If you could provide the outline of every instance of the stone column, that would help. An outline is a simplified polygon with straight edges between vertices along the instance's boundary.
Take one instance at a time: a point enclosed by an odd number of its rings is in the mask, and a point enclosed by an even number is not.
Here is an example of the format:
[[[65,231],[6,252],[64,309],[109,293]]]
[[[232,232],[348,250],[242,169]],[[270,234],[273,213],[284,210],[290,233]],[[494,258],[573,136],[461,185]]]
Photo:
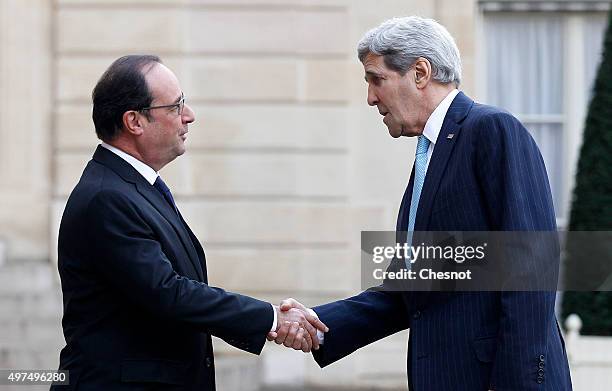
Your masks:
[[[0,6],[0,102],[0,240],[6,243],[8,260],[39,259],[48,259],[49,246],[48,231],[48,220],[49,192],[52,174],[50,157],[52,128],[50,119],[52,86],[50,77],[52,64],[51,37],[51,14],[52,2],[45,0],[2,0]]]

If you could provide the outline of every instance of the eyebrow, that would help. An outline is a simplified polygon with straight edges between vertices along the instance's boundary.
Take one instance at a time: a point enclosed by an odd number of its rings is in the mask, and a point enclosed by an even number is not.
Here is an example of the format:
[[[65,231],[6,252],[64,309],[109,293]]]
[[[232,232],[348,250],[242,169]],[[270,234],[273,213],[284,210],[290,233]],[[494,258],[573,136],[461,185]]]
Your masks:
[[[364,79],[367,83],[368,79],[368,76],[374,77],[378,77],[378,78],[382,77],[382,75],[373,71],[366,71],[364,77]]]

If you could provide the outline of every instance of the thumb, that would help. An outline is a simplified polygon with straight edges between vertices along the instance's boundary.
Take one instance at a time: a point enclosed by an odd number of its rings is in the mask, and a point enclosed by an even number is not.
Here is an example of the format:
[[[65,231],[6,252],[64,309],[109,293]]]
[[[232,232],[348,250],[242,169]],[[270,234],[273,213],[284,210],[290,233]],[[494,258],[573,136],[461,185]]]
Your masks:
[[[287,311],[291,309],[292,308],[299,308],[299,303],[297,303],[294,299],[290,298],[289,298],[281,301],[280,307],[281,311]]]

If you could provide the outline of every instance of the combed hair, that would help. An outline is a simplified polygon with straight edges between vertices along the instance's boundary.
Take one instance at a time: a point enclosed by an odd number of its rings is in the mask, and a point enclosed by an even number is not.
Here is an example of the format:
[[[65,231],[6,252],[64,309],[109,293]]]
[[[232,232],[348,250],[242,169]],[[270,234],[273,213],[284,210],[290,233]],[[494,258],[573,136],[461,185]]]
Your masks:
[[[399,73],[403,76],[419,57],[427,58],[432,66],[432,79],[444,84],[453,83],[458,87],[461,80],[461,63],[459,51],[453,38],[445,28],[433,19],[427,19],[415,16],[409,17],[395,18],[385,21],[379,26],[368,31],[358,43],[358,57],[362,64],[369,53],[382,56],[387,67]]]
[[[123,115],[126,111],[137,110],[150,106],[153,98],[146,82],[143,70],[148,65],[162,62],[158,56],[150,55],[126,55],[115,60],[99,79],[92,93],[93,108],[92,115],[96,133],[98,138],[104,141],[111,141],[120,134],[123,128]]]

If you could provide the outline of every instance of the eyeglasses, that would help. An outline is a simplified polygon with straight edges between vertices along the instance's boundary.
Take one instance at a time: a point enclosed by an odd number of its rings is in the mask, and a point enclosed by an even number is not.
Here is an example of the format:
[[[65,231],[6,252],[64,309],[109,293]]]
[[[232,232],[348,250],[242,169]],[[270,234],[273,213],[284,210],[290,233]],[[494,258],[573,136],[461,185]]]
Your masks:
[[[181,97],[177,103],[169,105],[152,106],[139,109],[138,111],[149,111],[153,109],[166,108],[177,108],[178,116],[182,115],[184,107],[185,101],[184,95],[185,94],[181,93]]]

